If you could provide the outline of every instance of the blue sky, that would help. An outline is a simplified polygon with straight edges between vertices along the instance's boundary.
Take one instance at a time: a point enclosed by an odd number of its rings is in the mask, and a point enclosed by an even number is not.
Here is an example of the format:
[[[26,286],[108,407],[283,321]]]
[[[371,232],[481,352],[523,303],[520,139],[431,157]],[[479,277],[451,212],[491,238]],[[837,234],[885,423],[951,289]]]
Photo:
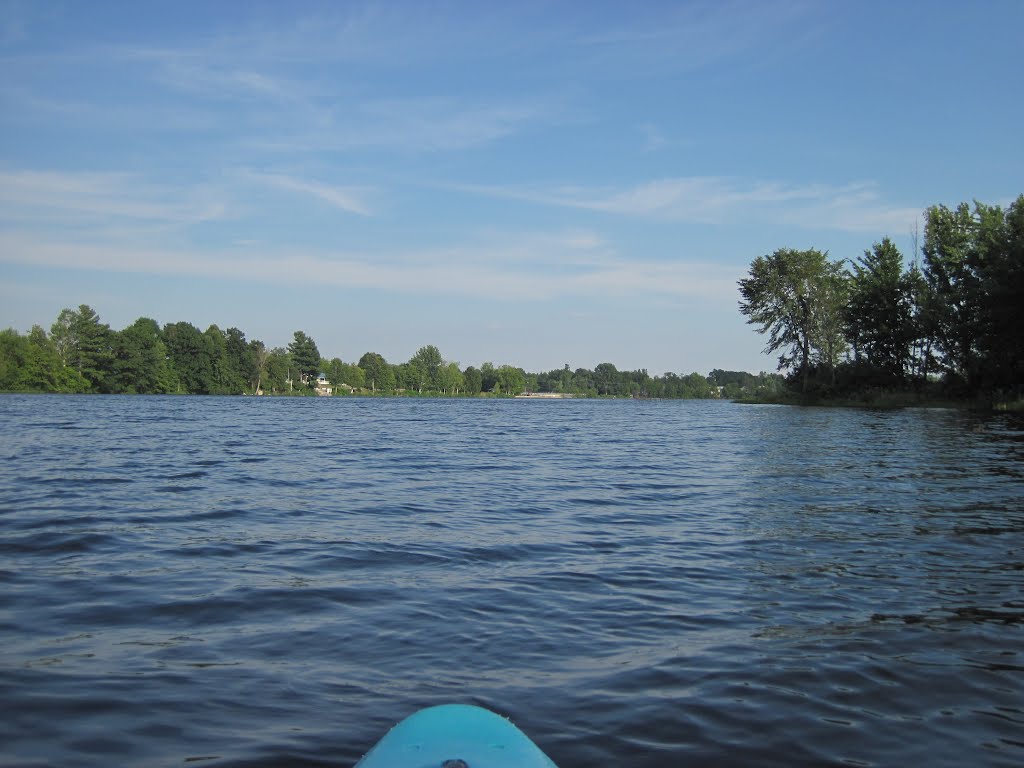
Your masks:
[[[736,284],[755,257],[782,247],[817,248],[851,259],[887,235],[910,257],[912,229],[925,206],[973,199],[1005,204],[1024,191],[1020,39],[1024,2],[810,2],[759,0],[748,2],[48,2],[0,0],[0,327],[50,326],[61,308],[87,302],[118,330],[142,316],[240,329],[272,346],[284,346],[300,328],[313,337],[323,355],[353,361],[369,350],[401,363],[427,343],[461,364],[510,363],[534,371],[611,362],[620,368],[664,371],[775,370],[761,338],[738,312]]]

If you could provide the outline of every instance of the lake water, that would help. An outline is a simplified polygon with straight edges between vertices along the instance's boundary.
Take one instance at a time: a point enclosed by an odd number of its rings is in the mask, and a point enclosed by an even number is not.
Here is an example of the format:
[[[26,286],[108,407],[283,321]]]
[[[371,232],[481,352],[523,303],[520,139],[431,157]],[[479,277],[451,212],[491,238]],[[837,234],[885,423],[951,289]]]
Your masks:
[[[350,766],[397,720],[422,706],[445,702],[479,703],[509,716],[564,768],[591,766],[1018,766],[1024,763],[1024,424],[1020,417],[919,410],[891,412],[746,406],[722,402],[542,401],[7,396],[0,400],[0,764],[12,766]]]

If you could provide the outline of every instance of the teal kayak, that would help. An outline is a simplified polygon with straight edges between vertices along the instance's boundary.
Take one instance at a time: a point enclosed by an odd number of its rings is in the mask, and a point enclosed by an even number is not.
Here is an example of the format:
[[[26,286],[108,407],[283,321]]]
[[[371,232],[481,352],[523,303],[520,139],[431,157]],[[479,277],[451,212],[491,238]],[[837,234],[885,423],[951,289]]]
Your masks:
[[[481,707],[457,704],[448,704],[422,709],[399,722],[356,764],[355,768],[558,768],[552,760],[518,728],[507,719]]]

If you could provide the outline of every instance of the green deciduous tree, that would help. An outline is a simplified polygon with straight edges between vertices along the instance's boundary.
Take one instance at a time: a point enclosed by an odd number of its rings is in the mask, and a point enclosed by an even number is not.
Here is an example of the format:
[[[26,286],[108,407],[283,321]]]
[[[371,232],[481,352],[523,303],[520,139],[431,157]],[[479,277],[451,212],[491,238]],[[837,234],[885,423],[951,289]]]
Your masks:
[[[438,380],[441,391],[446,394],[457,394],[464,389],[464,377],[458,362],[452,361],[448,361],[441,366],[438,372]]]
[[[826,262],[818,286],[816,298],[812,306],[812,335],[813,359],[820,372],[828,375],[831,385],[835,383],[836,370],[841,358],[847,350],[847,345],[844,330],[844,312],[848,297],[849,277],[842,262]]]
[[[390,391],[394,389],[396,384],[393,368],[386,361],[382,355],[372,352],[367,352],[360,359],[357,366],[364,371],[364,386],[368,388],[373,392],[380,391]]]
[[[28,340],[19,334],[14,328],[0,330],[0,391],[20,391],[22,371],[24,367],[27,353]]]
[[[17,388],[25,391],[42,392],[61,392],[70,393],[87,391],[89,385],[77,372],[64,366],[55,347],[41,326],[34,325],[27,337],[24,349],[25,354],[21,369]]]
[[[432,345],[427,345],[418,349],[409,362],[410,381],[406,384],[421,391],[425,388],[429,390],[438,391],[442,390],[439,377],[439,373],[443,365],[443,359],[437,347]]]
[[[36,324],[27,336],[22,336],[12,329],[0,331],[0,391],[80,393],[88,391],[90,385],[76,370],[65,366],[54,344],[41,327]]]
[[[463,372],[464,392],[469,395],[476,395],[481,392],[482,382],[481,372],[473,366],[468,366]]]
[[[261,340],[254,340],[249,343],[250,357],[252,361],[252,365],[251,374],[254,378],[250,380],[253,392],[257,394],[261,393],[263,389],[263,384],[267,374],[270,351]]]
[[[114,335],[113,346],[114,358],[112,368],[113,387],[116,392],[151,394],[174,392],[178,383],[167,361],[167,349],[162,338],[162,332],[156,321],[149,318],[140,318],[132,324]]]
[[[526,380],[526,375],[523,369],[509,365],[502,365],[497,370],[497,391],[512,395],[519,394],[524,391]]]
[[[748,323],[759,325],[758,332],[770,335],[765,352],[781,351],[778,364],[779,369],[791,368],[800,376],[802,390],[806,391],[813,361],[834,365],[840,352],[842,300],[841,267],[828,261],[827,254],[813,249],[806,250],[780,249],[772,254],[756,258],[751,266],[749,277],[739,281],[741,295],[740,310],[748,319]]]
[[[281,347],[276,347],[267,352],[266,369],[264,374],[263,389],[276,393],[287,391],[289,387],[291,359],[288,351]]]
[[[974,234],[976,223],[968,204],[962,203],[954,210],[941,205],[928,208],[925,214],[924,243],[922,249],[925,262],[925,274],[932,303],[932,329],[946,372],[960,381],[969,389],[973,388],[979,373],[977,342],[981,332],[982,314],[982,288]]]
[[[569,390],[576,394],[592,397],[597,395],[594,372],[588,369],[582,368],[577,368],[573,373]]]
[[[163,337],[169,359],[177,378],[179,392],[191,394],[211,394],[218,385],[215,378],[212,343],[210,336],[201,332],[192,324],[182,321],[164,326]]]
[[[538,391],[562,393],[570,393],[572,390],[572,372],[569,365],[566,363],[562,369],[554,369],[545,373],[538,374],[537,387]]]
[[[81,304],[77,310],[63,309],[51,329],[53,342],[63,362],[74,370],[89,383],[90,392],[106,392],[112,390],[113,334],[108,325],[101,323],[98,315],[89,305]]]
[[[347,368],[345,374],[342,378],[341,383],[347,384],[354,389],[363,389],[365,386],[365,372],[357,365],[353,363],[347,364]]]
[[[681,396],[694,399],[707,399],[717,396],[717,391],[706,377],[696,372],[695,371],[682,379],[683,385]]]
[[[1018,399],[1024,391],[1024,293],[1024,195],[1019,195],[1005,213],[1003,234],[1004,242],[998,256],[992,258],[986,271],[985,282],[991,298],[988,331],[982,345],[990,361],[990,370],[994,386],[1007,391],[1014,391]]]
[[[335,385],[346,385],[354,389],[362,388],[365,383],[365,373],[358,365],[344,362],[339,358],[333,358],[330,362],[324,363],[325,372],[331,382]]]
[[[605,362],[597,365],[593,372],[594,383],[599,395],[613,395],[620,394],[620,388],[619,373],[616,367],[610,363]]]
[[[486,392],[493,392],[498,382],[498,378],[496,370],[492,362],[485,362],[480,366],[481,384],[481,391]]]
[[[1020,196],[1006,211],[995,205],[961,203],[954,210],[938,205],[926,210],[923,248],[928,328],[941,355],[941,363],[951,383],[968,394],[1010,390],[1021,392],[1024,369],[1024,343],[1021,330],[1024,319],[1024,250],[1021,245],[1024,226],[1024,196]]]
[[[980,359],[977,386],[986,391],[1021,392],[1024,388],[1024,194],[1003,211],[999,206],[975,205],[976,226],[971,260],[978,277],[982,300],[978,322],[977,348]]]
[[[417,362],[411,360],[394,366],[395,374],[396,384],[399,389],[421,393],[427,380],[427,374],[424,368]]]

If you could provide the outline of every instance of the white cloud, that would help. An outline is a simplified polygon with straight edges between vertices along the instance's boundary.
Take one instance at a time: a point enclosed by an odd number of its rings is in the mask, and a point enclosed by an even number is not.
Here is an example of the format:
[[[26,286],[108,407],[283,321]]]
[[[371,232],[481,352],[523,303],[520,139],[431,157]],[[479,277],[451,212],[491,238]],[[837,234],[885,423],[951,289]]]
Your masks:
[[[241,100],[261,99],[276,101],[293,101],[296,89],[295,84],[255,71],[234,67],[218,67],[202,61],[193,61],[169,53],[157,73],[157,80],[170,87],[220,101],[228,99]]]
[[[920,208],[886,204],[880,197],[876,185],[868,183],[853,183],[841,186],[818,184],[805,185],[737,179],[725,177],[676,177],[654,180],[626,187],[589,188],[574,186],[531,187],[459,186],[462,190],[546,205],[583,209],[624,216],[644,217],[709,224],[782,222],[808,229],[833,229],[851,232],[904,232],[920,215]]]
[[[284,174],[246,172],[243,177],[283,189],[311,195],[338,209],[363,216],[370,216],[371,212],[368,206],[360,197],[368,191],[364,188],[354,187],[337,187]]]
[[[125,61],[172,100],[209,117],[220,115],[235,135],[235,143],[251,149],[284,152],[392,148],[407,151],[457,150],[491,143],[537,124],[550,123],[566,110],[559,99],[540,96],[433,96],[446,91],[444,78],[438,78],[438,88],[419,89],[417,97],[381,86],[367,92],[365,83],[377,73],[355,75],[351,60],[376,68],[393,66],[393,61],[380,62],[380,48],[395,46],[395,35],[409,34],[409,45],[394,51],[407,62],[413,46],[431,36],[413,25],[407,13],[384,17],[399,28],[383,29],[381,13],[324,18],[321,25],[291,21],[282,28],[254,28],[232,35],[222,35],[200,44],[175,47],[115,46],[95,53],[123,69]],[[436,39],[430,46],[434,56],[449,54],[434,49]],[[149,100],[160,105],[164,100],[157,96]],[[426,27],[437,21],[422,19]]]
[[[26,171],[0,171],[0,202],[4,203],[0,218],[21,221],[42,216],[52,221],[74,219],[131,219],[183,224],[195,223],[222,218],[225,214],[225,203],[198,189],[182,190],[157,189],[146,184],[133,175],[122,173]]]
[[[820,9],[800,0],[716,0],[716,2],[623,6],[629,10],[613,24],[607,24],[594,31],[586,29],[576,34],[574,41],[581,52],[590,54],[583,57],[589,67],[601,66],[608,72],[680,71],[693,72],[745,55],[765,56],[778,55],[778,40],[785,39],[793,46],[813,35],[815,16],[821,16]]]
[[[655,125],[650,123],[646,123],[639,126],[639,129],[644,139],[643,147],[646,152],[654,152],[663,149],[670,144],[661,130]]]
[[[374,252],[259,250],[251,247],[235,250],[180,250],[123,244],[115,241],[102,244],[71,242],[35,234],[0,232],[0,262],[58,269],[82,269],[119,273],[183,275],[197,277],[293,284],[335,285],[341,288],[369,288],[398,293],[445,296],[465,296],[503,300],[546,300],[569,296],[645,296],[734,298],[736,276],[733,269],[706,264],[626,260],[598,242],[572,232],[529,236],[520,242],[508,236],[469,246],[420,250]],[[546,264],[556,268],[537,268]]]
[[[329,110],[309,106],[309,114],[316,116],[312,119],[300,121],[285,120],[280,130],[270,133],[250,134],[245,143],[254,150],[284,153],[303,153],[368,149],[391,149],[404,153],[460,150],[490,144],[544,122],[556,120],[558,112],[542,101],[498,101],[491,103],[438,99],[411,98],[344,102]]]

